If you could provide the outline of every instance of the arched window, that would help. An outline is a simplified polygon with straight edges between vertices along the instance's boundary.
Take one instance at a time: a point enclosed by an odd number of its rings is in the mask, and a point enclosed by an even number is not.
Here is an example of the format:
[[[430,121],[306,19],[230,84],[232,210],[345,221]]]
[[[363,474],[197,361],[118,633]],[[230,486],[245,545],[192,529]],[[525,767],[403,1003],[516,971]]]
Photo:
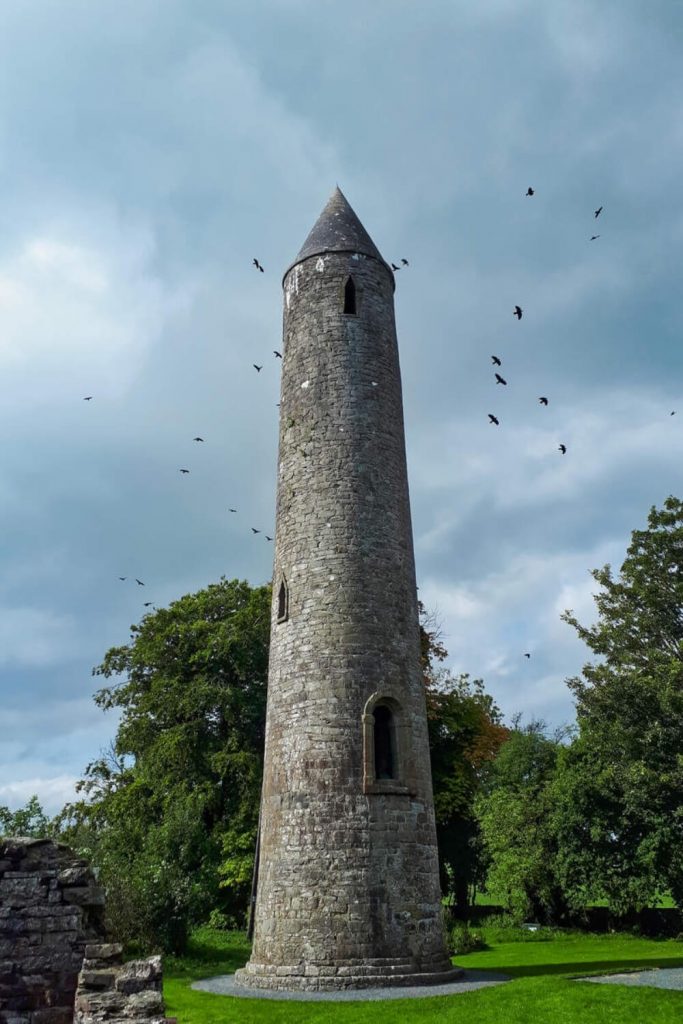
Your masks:
[[[380,704],[374,708],[374,745],[375,777],[376,781],[395,779],[395,767],[396,757],[393,715],[389,707]]]
[[[343,314],[357,315],[356,300],[356,288],[352,277],[350,275],[345,283],[344,292],[344,301]]]
[[[288,587],[284,575],[281,580],[278,592],[277,621],[282,622],[288,620],[289,604],[289,596]]]
[[[363,789],[366,794],[406,795],[415,792],[414,767],[412,762],[410,730],[400,703],[395,696],[385,691],[376,691],[368,699],[364,707],[362,718],[363,740]]]

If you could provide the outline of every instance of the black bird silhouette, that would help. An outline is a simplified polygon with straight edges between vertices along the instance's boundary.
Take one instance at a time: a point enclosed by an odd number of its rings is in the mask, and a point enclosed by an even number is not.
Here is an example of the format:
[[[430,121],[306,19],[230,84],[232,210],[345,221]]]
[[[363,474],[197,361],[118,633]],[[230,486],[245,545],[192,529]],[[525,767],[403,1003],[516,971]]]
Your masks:
[[[408,260],[402,257],[401,262],[404,266],[408,266],[409,264]]]
[[[182,468],[178,471],[181,473],[185,474],[189,474],[189,469],[183,468]]]
[[[514,315],[519,319],[517,320],[521,320],[523,311],[522,312],[522,308],[517,305],[514,308],[513,315]]]
[[[558,449],[563,455],[566,454],[567,449],[566,445],[562,444],[560,444]]]
[[[392,270],[395,271],[397,271],[401,268],[392,262],[391,265]]]
[[[264,268],[260,265],[259,261],[255,258],[253,260],[253,264],[259,271],[264,272]]]
[[[262,368],[262,364],[261,366],[259,366],[256,364],[252,364],[254,368],[255,368],[257,372],[260,372]]]
[[[198,436],[193,438],[193,441],[198,442],[204,442],[204,438]]]
[[[524,656],[528,659],[530,659],[531,656],[530,653],[525,653]]]
[[[603,208],[602,204],[594,213],[594,216],[597,220],[597,218],[600,214]]]
[[[492,414],[488,414],[488,417],[491,424],[499,425],[499,420]]]
[[[546,396],[542,396],[540,397],[539,398],[539,403],[545,406],[549,405],[548,404],[548,400]]]
[[[229,508],[229,511],[232,513],[236,513],[237,511],[237,510],[233,508]]]
[[[277,358],[282,358],[282,354],[278,351],[277,350],[273,350],[274,354]]]
[[[497,366],[501,366],[501,362],[500,358],[494,355],[491,356],[491,357],[493,364]]]
[[[252,532],[255,534],[257,534],[261,532],[261,531],[255,528],[251,527]]]
[[[594,235],[589,239],[592,241],[597,239],[601,236],[599,235]]]
[[[669,414],[672,416],[675,415],[675,411],[673,411]]]
[[[144,607],[149,607],[151,606],[153,602],[149,601],[148,602],[144,602]]]
[[[507,381],[499,374],[496,371],[495,376],[497,385],[498,384],[507,385]]]
[[[87,396],[83,398],[84,401],[88,401],[92,400],[93,396]]]
[[[272,541],[273,539],[273,538],[267,535],[265,535],[265,539],[268,541]]]
[[[135,578],[135,581],[138,585],[143,586],[145,585],[144,582],[139,580],[140,579]]]
[[[534,190],[532,187],[528,187],[526,194],[526,196],[533,196],[534,194]]]
[[[124,581],[128,578],[126,577],[119,577],[119,578],[120,581]]]

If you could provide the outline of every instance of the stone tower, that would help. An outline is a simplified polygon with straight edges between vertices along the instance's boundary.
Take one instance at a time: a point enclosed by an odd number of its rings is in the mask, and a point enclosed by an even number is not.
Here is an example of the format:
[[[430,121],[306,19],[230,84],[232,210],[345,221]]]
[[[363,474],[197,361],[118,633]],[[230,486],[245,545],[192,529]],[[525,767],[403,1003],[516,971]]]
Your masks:
[[[252,959],[235,980],[258,988],[317,989],[442,982],[455,976],[444,945],[424,689],[421,669],[415,573],[406,467],[401,387],[393,304],[394,275],[338,187],[284,277],[284,316],[275,556],[264,776]]]

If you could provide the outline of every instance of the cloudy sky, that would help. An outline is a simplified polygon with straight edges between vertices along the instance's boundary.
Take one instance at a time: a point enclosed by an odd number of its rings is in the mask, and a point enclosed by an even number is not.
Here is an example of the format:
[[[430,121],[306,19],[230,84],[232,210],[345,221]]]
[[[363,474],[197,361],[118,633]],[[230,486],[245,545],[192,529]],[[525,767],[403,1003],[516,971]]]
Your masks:
[[[591,567],[622,562],[632,529],[644,526],[649,507],[683,491],[681,250],[683,246],[683,10],[678,4],[601,0],[267,0],[4,0],[0,6],[0,708],[0,803],[19,806],[35,791],[50,812],[59,809],[85,766],[113,736],[117,720],[95,708],[91,670],[142,615],[144,599],[163,605],[224,575],[261,583],[271,576],[272,546],[248,529],[273,527],[275,476],[282,277],[337,181],[387,260],[411,262],[397,274],[396,300],[418,579],[422,600],[441,617],[452,670],[482,677],[507,716],[519,710],[557,725],[574,718],[565,678],[577,672],[589,654],[558,616],[569,607],[585,622],[593,618]],[[508,388],[495,385],[490,355],[499,355]]]

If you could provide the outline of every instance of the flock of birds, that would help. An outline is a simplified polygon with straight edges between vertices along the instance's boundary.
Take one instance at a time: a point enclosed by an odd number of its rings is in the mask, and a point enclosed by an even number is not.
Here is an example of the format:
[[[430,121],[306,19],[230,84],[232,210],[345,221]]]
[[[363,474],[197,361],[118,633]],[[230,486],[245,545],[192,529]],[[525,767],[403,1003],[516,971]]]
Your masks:
[[[262,535],[267,542],[272,542],[274,538],[258,528],[251,526],[250,530],[253,535]],[[392,262],[391,267],[394,272],[410,265],[406,258],[401,258],[401,265]],[[265,273],[264,267],[257,258],[253,258],[252,265],[259,273]],[[261,372],[264,364],[252,363],[253,367],[257,373]],[[145,582],[136,577],[131,577],[138,586],[145,587]],[[180,467],[179,474],[189,475],[191,471],[186,467]],[[196,443],[205,443],[205,439],[198,435],[191,440]],[[144,607],[156,610],[156,606],[150,601],[144,602]],[[278,359],[282,359],[282,353],[278,350],[273,350],[273,355]],[[83,401],[92,402],[94,395],[83,396]],[[229,506],[228,513],[237,514],[239,509]],[[119,576],[118,580],[125,583],[130,578],[126,576]],[[377,386],[375,381],[372,386]]]
[[[262,535],[267,542],[272,542],[274,538],[256,527],[250,526],[252,535]],[[391,262],[392,271],[396,272],[405,267],[409,266],[409,261],[405,258],[401,258],[400,265]],[[494,370],[495,381],[497,385],[508,386],[508,382],[497,370]],[[137,586],[144,587],[146,583],[137,577],[118,576],[122,583],[132,578]],[[513,316],[520,322],[523,316],[522,306],[514,305]],[[257,258],[253,258],[252,265],[259,273],[264,273],[264,267]],[[488,413],[489,424],[500,426],[500,419],[493,413]],[[500,357],[494,354],[491,358],[493,366],[497,368],[502,368],[502,361]],[[542,395],[537,399],[542,406],[547,407],[549,403],[548,396]],[[568,450],[566,444],[560,442],[558,450],[564,456]],[[528,186],[525,196],[532,198],[535,194],[535,188]],[[263,370],[264,364],[252,363],[254,369],[258,374]],[[603,209],[603,205],[594,210],[594,218],[598,219]],[[192,440],[196,443],[205,443],[205,439],[197,434]],[[152,601],[145,601],[144,607],[156,610],[155,606]],[[181,467],[179,473],[185,475],[190,474],[190,469],[186,467]],[[282,353],[278,350],[273,350],[274,357],[282,360]],[[228,511],[232,514],[237,514],[239,509],[229,506]],[[600,238],[600,234],[594,234],[589,237],[591,242]],[[82,400],[89,402],[93,400],[94,395],[88,395]],[[532,654],[526,651],[523,656],[529,660]],[[672,411],[670,415],[674,415],[676,411]],[[372,386],[377,386],[375,381]]]
[[[520,322],[523,315],[523,310],[519,305],[515,305],[513,311],[513,316]],[[507,387],[507,380],[502,377],[496,370],[494,372],[496,383]],[[488,413],[489,424],[500,426],[500,421],[496,415],[492,413]],[[501,367],[502,363],[501,359],[496,355],[492,355],[491,359],[494,366]],[[535,189],[529,185],[525,194],[527,198],[535,196]],[[549,403],[547,396],[539,396],[538,400],[540,404],[547,407]],[[567,453],[567,445],[561,442],[558,447],[558,451],[563,455]],[[594,219],[598,219],[603,209],[602,204],[594,212]],[[592,241],[599,239],[601,235],[592,235],[589,240]],[[531,657],[527,653],[525,657]],[[671,415],[675,415],[672,411]]]

